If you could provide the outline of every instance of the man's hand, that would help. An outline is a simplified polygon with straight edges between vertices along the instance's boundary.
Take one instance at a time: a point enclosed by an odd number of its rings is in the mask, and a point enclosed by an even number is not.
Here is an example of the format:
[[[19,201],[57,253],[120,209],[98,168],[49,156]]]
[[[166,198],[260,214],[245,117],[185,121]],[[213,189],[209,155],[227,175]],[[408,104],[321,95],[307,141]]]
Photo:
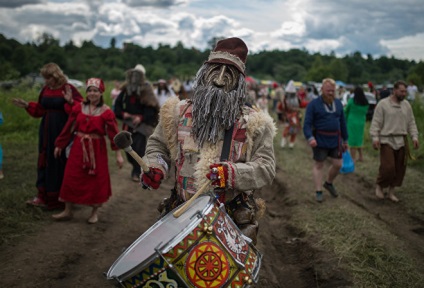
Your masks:
[[[122,168],[124,163],[124,159],[123,159],[122,155],[119,150],[116,153],[116,162],[119,169],[121,169]]]
[[[156,168],[149,167],[149,172],[145,173],[142,173],[141,178],[141,182],[142,186],[144,189],[148,189],[150,187],[154,189],[158,189],[161,183],[161,181],[164,177],[163,173],[160,169]]]
[[[310,140],[308,143],[310,146],[311,147],[313,148],[317,146],[317,141],[314,139]]]
[[[138,126],[142,121],[142,117],[138,116],[133,116],[132,118],[132,122],[134,126]]]
[[[380,141],[378,140],[374,140],[372,144],[373,148],[376,150],[380,149]]]
[[[228,178],[228,171],[227,167],[219,164],[214,164],[210,165],[210,171],[206,176],[208,179],[212,180],[212,185],[215,185],[221,188],[225,188],[226,186],[226,182]]]
[[[123,119],[133,118],[132,117],[132,115],[131,114],[127,112],[123,112],[122,115]]]
[[[419,147],[419,143],[418,139],[414,139],[413,142],[414,149],[418,149]]]

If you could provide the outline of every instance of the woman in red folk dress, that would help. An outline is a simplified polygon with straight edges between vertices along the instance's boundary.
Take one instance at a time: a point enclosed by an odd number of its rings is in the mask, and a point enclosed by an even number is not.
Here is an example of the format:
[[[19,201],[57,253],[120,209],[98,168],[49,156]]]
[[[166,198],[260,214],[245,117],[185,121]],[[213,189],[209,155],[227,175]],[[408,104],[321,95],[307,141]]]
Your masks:
[[[63,179],[66,162],[66,156],[54,158],[54,143],[57,137],[61,132],[67,121],[73,106],[82,101],[83,99],[80,93],[74,86],[67,82],[66,76],[58,65],[54,63],[47,63],[41,68],[40,73],[45,80],[45,84],[39,94],[38,101],[28,102],[20,98],[16,98],[12,100],[14,105],[20,108],[24,108],[29,115],[35,118],[41,118],[39,129],[39,136],[36,186],[38,191],[38,195],[27,201],[27,205],[45,208],[49,210],[59,209],[63,209],[63,203],[58,200],[60,187]]]
[[[65,209],[61,213],[52,215],[55,220],[70,220],[73,216],[72,210],[73,204],[90,205],[93,209],[87,223],[93,224],[98,221],[98,217],[97,212],[99,207],[108,200],[111,195],[111,185],[108,165],[107,148],[105,134],[109,137],[112,150],[116,151],[116,160],[119,168],[121,168],[124,160],[119,149],[113,141],[114,136],[118,133],[118,126],[113,112],[103,101],[104,84],[102,80],[98,78],[89,78],[86,83],[87,91],[86,89],[87,96],[84,102],[74,107],[67,123],[55,142],[55,157],[59,157],[73,138],[73,143],[70,150],[63,181],[60,192],[60,200],[65,202]]]

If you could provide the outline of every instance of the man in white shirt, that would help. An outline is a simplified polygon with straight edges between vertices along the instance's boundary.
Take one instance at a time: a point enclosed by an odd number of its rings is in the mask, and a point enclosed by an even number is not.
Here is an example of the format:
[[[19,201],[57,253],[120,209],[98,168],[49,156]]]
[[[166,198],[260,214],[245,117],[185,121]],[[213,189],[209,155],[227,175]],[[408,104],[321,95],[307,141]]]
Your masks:
[[[418,132],[410,102],[404,100],[407,93],[407,84],[403,81],[399,81],[394,84],[394,89],[392,95],[379,101],[375,110],[370,128],[370,133],[373,143],[373,148],[380,151],[380,163],[379,172],[376,183],[376,198],[383,199],[386,197],[382,190],[388,187],[388,198],[394,202],[400,201],[394,194],[395,187],[401,187],[406,170],[406,162],[409,155],[407,137],[408,133],[412,139],[414,148],[419,149]]]
[[[408,95],[407,100],[412,101],[414,101],[417,93],[418,91],[417,87],[418,86],[414,85],[413,81],[410,81],[408,86],[407,89]]]
[[[168,87],[166,80],[162,79],[161,78],[158,82],[158,86],[157,87],[154,91],[159,103],[160,107],[171,97],[176,95],[175,94],[174,91]]]

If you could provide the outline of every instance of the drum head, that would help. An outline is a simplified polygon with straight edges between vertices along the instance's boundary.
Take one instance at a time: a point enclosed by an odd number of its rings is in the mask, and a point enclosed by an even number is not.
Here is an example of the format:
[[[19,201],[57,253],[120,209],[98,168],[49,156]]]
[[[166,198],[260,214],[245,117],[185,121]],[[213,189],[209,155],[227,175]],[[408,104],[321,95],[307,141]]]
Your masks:
[[[118,279],[122,280],[124,273],[127,277],[134,272],[139,271],[135,268],[143,267],[149,263],[152,259],[159,257],[157,251],[162,254],[166,252],[178,243],[196,227],[201,222],[202,218],[213,206],[213,198],[210,196],[203,196],[194,200],[191,206],[179,217],[175,218],[172,211],[157,222],[142,235],[129,247],[122,254],[114,263],[109,270],[107,274],[107,279]]]

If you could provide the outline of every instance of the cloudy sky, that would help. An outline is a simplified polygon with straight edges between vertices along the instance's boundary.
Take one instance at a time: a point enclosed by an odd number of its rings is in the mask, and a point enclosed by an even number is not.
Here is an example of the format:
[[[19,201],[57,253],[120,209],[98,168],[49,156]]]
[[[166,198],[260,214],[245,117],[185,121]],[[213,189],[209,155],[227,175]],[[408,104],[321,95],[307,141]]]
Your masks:
[[[111,38],[115,37],[119,48],[123,42],[132,42],[142,46],[152,45],[154,48],[159,43],[174,45],[180,40],[185,47],[206,48],[209,40],[213,37],[225,37],[236,36],[242,38],[252,52],[275,49],[286,50],[293,48],[304,48],[311,52],[319,52],[326,54],[334,51],[339,57],[357,51],[377,57],[383,55],[412,60],[424,60],[424,2],[420,0],[235,0],[64,0],[0,0],[0,32],[8,38],[13,38],[23,43],[37,39],[43,33],[49,33],[63,44],[72,39],[76,45],[85,40],[91,40],[98,46],[109,47]]]

